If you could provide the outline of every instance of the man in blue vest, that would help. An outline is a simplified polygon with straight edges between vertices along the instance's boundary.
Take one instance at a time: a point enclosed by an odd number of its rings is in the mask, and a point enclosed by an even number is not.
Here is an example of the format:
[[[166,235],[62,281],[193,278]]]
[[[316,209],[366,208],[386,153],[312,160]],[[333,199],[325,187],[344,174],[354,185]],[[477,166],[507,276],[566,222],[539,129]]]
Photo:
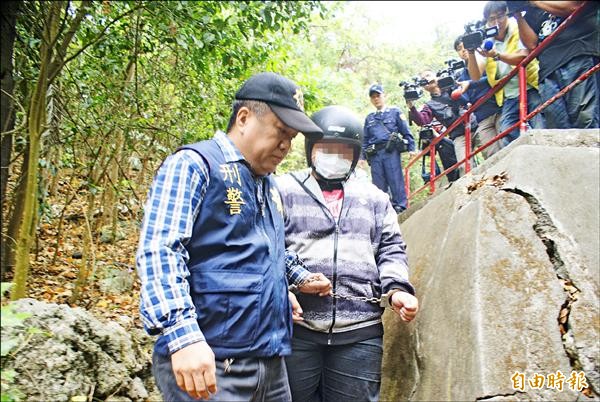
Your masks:
[[[153,374],[165,401],[191,401],[200,398],[221,401],[242,400],[291,401],[290,391],[283,357],[291,352],[292,313],[300,320],[300,306],[288,296],[281,201],[271,175],[290,150],[292,140],[299,131],[312,138],[320,138],[323,131],[304,114],[302,91],[291,81],[275,73],[260,73],[249,78],[236,94],[226,134],[218,131],[212,139],[181,147],[166,159],[158,170],[148,196],[136,260],[141,286],[140,312],[147,332],[158,336],[153,355]]]
[[[370,166],[373,184],[383,191],[390,194],[393,207],[398,214],[404,211],[407,205],[404,180],[401,161],[401,153],[407,151],[412,155],[415,151],[415,143],[405,118],[401,111],[396,107],[386,107],[383,87],[379,84],[373,84],[368,91],[371,102],[377,110],[366,117],[364,125],[363,152]]]

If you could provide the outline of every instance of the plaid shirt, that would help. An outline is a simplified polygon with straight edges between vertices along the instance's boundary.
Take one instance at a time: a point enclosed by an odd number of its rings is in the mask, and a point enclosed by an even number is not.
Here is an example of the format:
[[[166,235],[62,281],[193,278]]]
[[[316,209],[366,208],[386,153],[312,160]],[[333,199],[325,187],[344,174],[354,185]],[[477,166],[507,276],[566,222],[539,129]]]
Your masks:
[[[136,258],[137,271],[141,281],[140,310],[145,329],[149,334],[166,336],[169,349],[171,353],[205,339],[198,325],[196,312],[190,294],[190,287],[187,279],[190,273],[186,264],[189,258],[185,245],[192,235],[193,224],[199,212],[207,189],[210,184],[208,168],[202,157],[193,150],[182,150],[167,157],[159,169],[152,184],[146,203]],[[286,250],[286,269],[289,282],[298,285],[310,274],[303,266],[302,262],[294,252]],[[245,159],[224,132],[216,132],[214,139],[224,153],[227,162]]]

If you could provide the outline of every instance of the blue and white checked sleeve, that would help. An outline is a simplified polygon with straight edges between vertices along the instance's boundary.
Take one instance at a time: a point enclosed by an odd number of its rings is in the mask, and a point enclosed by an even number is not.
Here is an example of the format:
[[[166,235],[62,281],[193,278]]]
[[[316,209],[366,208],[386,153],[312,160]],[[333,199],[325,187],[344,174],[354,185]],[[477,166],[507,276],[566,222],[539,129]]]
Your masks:
[[[186,264],[190,256],[184,246],[191,237],[194,221],[197,216],[209,182],[208,169],[202,157],[192,150],[182,150],[167,157],[157,172],[148,195],[136,257],[136,265],[141,283],[140,312],[146,331],[153,335],[160,334],[166,336],[168,347],[171,353],[196,342],[205,340],[196,320],[197,316],[191,299],[188,278],[190,274]]]
[[[296,252],[286,249],[285,253],[286,271],[288,283],[298,286],[310,276],[311,272],[306,269],[303,262],[299,257]]]

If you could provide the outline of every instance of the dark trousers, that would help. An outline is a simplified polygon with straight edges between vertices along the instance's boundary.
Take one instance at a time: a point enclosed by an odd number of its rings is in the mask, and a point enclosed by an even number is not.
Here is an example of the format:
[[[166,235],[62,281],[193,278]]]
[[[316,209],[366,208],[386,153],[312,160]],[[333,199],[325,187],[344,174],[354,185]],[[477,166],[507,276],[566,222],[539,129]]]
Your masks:
[[[512,125],[519,121],[519,97],[514,98],[505,99],[502,108],[500,120],[500,131],[502,132]],[[539,106],[542,102],[538,90],[531,88],[527,90],[527,113],[529,113]],[[532,128],[537,129],[541,129],[545,128],[545,119],[541,112],[533,117],[527,125]],[[517,127],[511,131],[501,140],[504,147],[520,136],[520,129]]]
[[[254,402],[291,402],[291,397],[284,357],[273,357],[269,358],[236,358],[226,369],[224,361],[216,361],[217,394],[211,396],[210,401],[215,402],[249,401]],[[156,383],[162,394],[165,402],[197,402],[177,385],[172,368],[170,356],[154,353],[152,369]]]
[[[391,202],[395,210],[398,211],[405,209],[407,204],[401,161],[401,155],[396,149],[386,153],[385,149],[381,149],[370,159],[370,163],[372,179],[373,184],[383,191],[390,194],[391,198]]]
[[[286,359],[293,402],[378,402],[381,382],[381,365],[383,352],[382,337],[378,337],[345,345],[324,345],[301,339],[293,338],[293,354]]]
[[[600,73],[595,73],[580,84],[574,87],[562,97],[556,100],[544,110],[547,122],[547,128],[557,128],[561,129],[576,128],[598,128],[600,121]],[[573,59],[552,73],[540,82],[540,93],[543,103],[549,99],[599,62],[600,58],[589,56],[581,56]]]

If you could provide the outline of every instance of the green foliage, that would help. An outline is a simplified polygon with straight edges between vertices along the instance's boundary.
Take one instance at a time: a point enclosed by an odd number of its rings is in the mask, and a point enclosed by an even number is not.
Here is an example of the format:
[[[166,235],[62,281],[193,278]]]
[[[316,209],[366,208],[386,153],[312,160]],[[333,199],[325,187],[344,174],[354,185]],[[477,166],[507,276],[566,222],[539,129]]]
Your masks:
[[[436,70],[442,67],[445,60],[454,55],[453,38],[446,34],[443,27],[438,28],[435,42],[430,46],[417,46],[406,44],[379,43],[372,40],[372,33],[376,31],[380,22],[371,20],[365,17],[364,7],[369,7],[365,2],[324,2],[325,10],[319,15],[314,15],[308,41],[283,36],[281,47],[287,51],[282,59],[286,71],[295,71],[294,79],[305,88],[305,99],[308,112],[315,111],[324,106],[335,104],[347,106],[363,118],[373,110],[367,92],[370,85],[375,82],[382,83],[386,89],[387,105],[399,107],[406,116],[408,111],[399,86],[400,81],[409,79],[426,69]],[[296,146],[280,166],[279,171],[287,171],[293,166],[306,167],[304,152],[298,152]],[[421,174],[421,163],[417,162],[410,170],[411,189],[415,190],[423,185]],[[415,196],[414,202],[419,201],[428,196],[428,189]],[[412,125],[410,128],[417,143],[419,127]],[[422,106],[426,100],[427,94],[415,103],[417,107]],[[403,157],[404,166],[409,158]]]
[[[280,164],[277,169],[277,174],[282,174],[307,168],[307,165],[305,149],[305,139],[303,135],[298,135],[293,139],[292,143],[292,147],[286,158]]]
[[[380,82],[387,88],[388,104],[405,108],[398,82],[411,77],[424,68],[439,68],[452,46],[451,40],[440,31],[437,36],[439,40],[431,47],[413,47],[405,44],[375,43],[369,38],[379,22],[367,19],[361,10],[368,5],[360,2],[197,1],[144,2],[125,1],[121,2],[93,2],[67,52],[69,63],[56,81],[60,103],[56,145],[61,147],[60,159],[48,162],[41,168],[54,175],[66,172],[88,177],[88,189],[100,194],[112,186],[125,198],[137,186],[124,174],[126,166],[121,166],[120,177],[107,184],[102,176],[89,178],[92,166],[99,164],[98,170],[103,173],[112,159],[119,156],[118,164],[125,165],[128,157],[150,162],[150,166],[155,166],[179,145],[212,137],[216,130],[224,130],[229,118],[231,101],[237,88],[250,75],[259,71],[275,71],[290,77],[303,88],[306,108],[309,114],[329,104],[344,104],[363,117],[372,109],[365,91],[372,82]],[[39,21],[50,6],[44,2],[28,2],[17,26],[20,39],[15,46],[16,79],[24,85],[36,76],[39,63],[35,56],[41,35]],[[283,171],[306,166],[302,145],[295,147],[279,169]],[[25,99],[18,90],[17,97]]]
[[[407,113],[399,82],[410,78],[424,69],[438,69],[453,52],[452,39],[441,26],[435,34],[436,40],[432,46],[411,46],[405,43],[377,43],[372,36],[381,20],[369,20],[364,11],[367,2],[269,1],[105,1],[90,3],[85,15],[64,53],[67,64],[51,82],[47,97],[48,127],[42,138],[38,168],[44,180],[60,182],[67,176],[75,191],[101,203],[109,192],[117,197],[114,203],[130,201],[141,207],[149,181],[160,162],[180,145],[212,137],[216,130],[225,130],[235,91],[250,75],[262,71],[278,72],[296,81],[303,88],[306,111],[310,114],[326,105],[339,104],[352,108],[361,119],[372,109],[366,90],[372,82],[381,82],[386,89],[388,104],[397,106]],[[54,2],[25,1],[17,21],[15,49],[15,99],[19,105],[17,127],[27,118],[28,102],[41,65],[39,53],[46,20]],[[303,138],[300,134],[287,158],[279,167],[278,173],[306,167]],[[64,2],[57,43],[69,36],[69,24],[85,2]],[[40,216],[49,216],[52,210],[45,199],[49,187],[40,180],[38,195]],[[15,150],[21,157],[29,139],[24,129],[14,134]],[[418,161],[409,173],[412,191],[422,186]],[[22,158],[12,168],[16,177]],[[414,125],[411,129],[416,138],[418,130]],[[134,169],[131,160],[139,161]]]

